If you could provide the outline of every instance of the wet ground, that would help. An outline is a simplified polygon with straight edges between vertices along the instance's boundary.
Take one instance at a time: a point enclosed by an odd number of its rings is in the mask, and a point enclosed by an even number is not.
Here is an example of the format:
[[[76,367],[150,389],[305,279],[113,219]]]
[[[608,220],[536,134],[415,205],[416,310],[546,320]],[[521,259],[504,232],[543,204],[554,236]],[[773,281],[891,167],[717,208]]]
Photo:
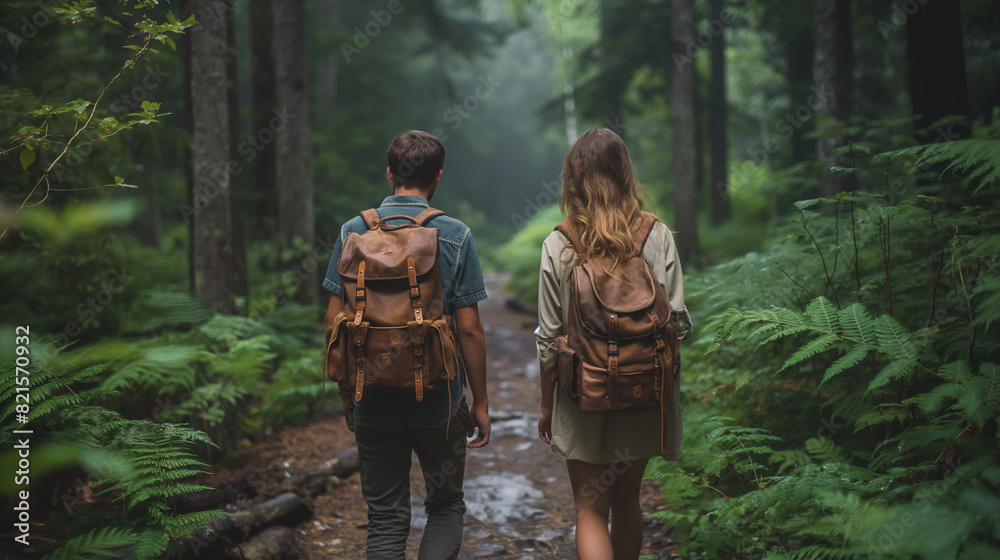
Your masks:
[[[574,559],[574,512],[564,462],[549,453],[548,446],[538,439],[536,426],[538,415],[538,370],[532,333],[536,318],[509,310],[500,291],[503,277],[490,275],[487,279],[488,300],[479,303],[487,338],[492,439],[488,446],[468,452],[465,488],[467,508],[464,544],[460,559],[488,558],[519,559]],[[300,538],[312,558],[364,559],[366,511],[360,492],[358,473],[340,482],[336,490],[313,501],[314,518],[297,527]],[[330,456],[354,443],[340,416],[303,426],[283,429],[254,452],[243,455],[280,464],[290,470],[303,463]],[[411,474],[413,515],[407,557],[415,558],[426,519],[422,507],[424,492],[422,478],[414,455]],[[658,559],[671,557],[670,543],[660,523],[647,519],[643,552],[644,558]],[[642,491],[643,511],[648,514],[665,506],[657,487],[647,480]]]

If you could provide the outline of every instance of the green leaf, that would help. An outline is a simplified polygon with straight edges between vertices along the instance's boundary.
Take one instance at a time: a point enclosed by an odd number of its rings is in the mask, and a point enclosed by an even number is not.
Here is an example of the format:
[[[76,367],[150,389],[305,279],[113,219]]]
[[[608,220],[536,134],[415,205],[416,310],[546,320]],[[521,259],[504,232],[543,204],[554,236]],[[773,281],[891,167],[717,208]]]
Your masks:
[[[77,112],[78,114],[82,114],[87,108],[91,106],[91,102],[81,99],[77,99],[77,100],[69,102],[66,105]]]
[[[837,322],[837,311],[833,304],[826,298],[821,296],[813,300],[807,307],[806,312],[811,317],[810,326],[825,333],[835,333]]]
[[[20,154],[20,161],[22,168],[26,170],[36,159],[36,154],[34,150],[28,149],[24,149]]]
[[[876,377],[869,383],[868,392],[885,385],[891,381],[900,378],[913,372],[919,364],[915,361],[906,359],[899,359],[892,362],[882,369]]]
[[[862,343],[869,344],[873,344],[875,339],[874,332],[874,323],[864,306],[856,302],[839,313],[839,320],[841,329],[845,336]]]
[[[910,340],[911,334],[893,318],[887,315],[883,315],[875,320],[875,328],[879,344],[889,353],[898,359],[916,360],[917,347]]]
[[[831,334],[825,334],[811,341],[802,347],[784,362],[782,366],[778,371],[782,371],[795,364],[811,357],[815,355],[829,350],[832,345],[840,339],[837,335]]]
[[[857,172],[856,168],[848,168],[839,166],[835,166],[830,169],[830,173],[839,173],[854,174]]]
[[[867,355],[870,349],[865,345],[861,344],[853,347],[849,352],[838,359],[827,369],[820,383],[821,385],[830,379],[848,369],[860,363]]]

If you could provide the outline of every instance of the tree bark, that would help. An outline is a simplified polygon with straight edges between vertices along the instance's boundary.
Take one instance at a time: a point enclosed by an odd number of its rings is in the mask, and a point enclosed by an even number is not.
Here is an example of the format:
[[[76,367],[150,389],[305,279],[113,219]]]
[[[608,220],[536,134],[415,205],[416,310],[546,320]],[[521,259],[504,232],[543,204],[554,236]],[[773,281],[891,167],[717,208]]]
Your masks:
[[[285,479],[274,488],[262,491],[261,495],[267,497],[280,493],[294,492],[298,495],[308,498],[314,498],[318,495],[329,491],[334,478],[345,478],[359,470],[360,466],[356,445],[342,451],[334,458],[328,460],[312,462],[297,468],[290,478]]]
[[[305,52],[306,17],[304,0],[276,0],[273,5],[275,18],[275,55],[277,86],[277,103],[270,124],[275,133],[276,151],[276,174],[279,244],[282,250],[295,249],[297,240],[302,251],[293,251],[296,256],[292,262],[286,262],[293,279],[287,287],[294,290],[293,300],[303,304],[316,305],[318,298],[317,262],[312,256],[312,247],[315,243],[313,205],[313,165],[309,135],[307,103]]]
[[[850,25],[850,0],[814,0],[814,11],[816,46],[814,65],[814,83],[819,104],[813,111],[843,121],[850,117],[853,76],[853,55]],[[835,164],[832,151],[847,142],[839,132],[821,132],[817,145],[817,154],[821,163],[820,196],[832,197],[838,192],[850,189],[850,182],[847,175],[830,173],[829,169]]]
[[[275,76],[274,47],[274,15],[272,9],[272,0],[253,0],[251,6],[251,34],[252,66],[251,82],[253,106],[253,135],[248,144],[249,150],[243,159],[253,159],[257,217],[257,231],[264,238],[271,238],[276,231],[277,207],[275,147],[272,143],[264,144],[262,140],[267,139],[273,142],[273,131],[263,133],[269,129],[274,110],[277,106]]]
[[[298,496],[292,493],[286,493],[264,502],[256,504],[244,510],[214,518],[207,527],[196,530],[184,542],[184,548],[189,557],[202,557],[211,558],[219,556],[221,552],[233,545],[244,541],[251,535],[268,526],[279,525],[293,526],[311,517],[312,512],[308,505]]]
[[[263,486],[255,486],[247,479],[241,479],[223,487],[206,490],[197,493],[179,496],[173,502],[174,508],[181,513],[218,509],[242,499],[266,500],[283,493],[292,492],[307,498],[313,498],[327,490],[334,478],[346,478],[360,469],[356,445],[339,452],[333,459],[312,462],[293,469],[289,478],[283,478],[279,483]]]
[[[787,72],[787,88],[791,108],[810,107],[809,98],[814,88],[813,79],[813,69],[815,57],[815,46],[813,34],[813,26],[811,22],[807,28],[795,31],[788,40],[785,57]],[[817,145],[806,136],[815,128],[815,117],[802,122],[793,113],[791,123],[787,119],[778,125],[777,130],[784,138],[791,141],[792,148],[791,161],[783,162],[789,164],[810,160],[814,155]]]
[[[300,544],[295,533],[287,527],[271,527],[263,531],[251,541],[242,545],[235,550],[231,556],[245,560],[292,560],[303,557],[299,549]]]
[[[727,145],[727,116],[725,60],[725,26],[722,15],[725,0],[712,0],[710,21],[717,22],[721,29],[711,45],[711,76],[709,96],[709,132],[711,208],[711,221],[713,225],[719,225],[728,220],[730,213],[727,179],[728,164]]]
[[[947,116],[957,115],[965,117],[967,123],[969,112],[969,100],[961,23],[960,3],[946,0],[928,0],[909,16],[907,23],[907,48],[908,52],[912,114],[918,117],[913,125],[918,131],[930,127],[937,121]],[[959,124],[941,130],[918,132],[918,137],[921,142],[931,143],[939,140],[953,140],[970,137],[970,130],[967,124]]]
[[[214,311],[227,314],[246,314],[246,279],[245,256],[238,254],[243,246],[241,215],[238,194],[233,192],[233,180],[240,172],[238,163],[232,161],[232,126],[227,84],[229,78],[228,61],[228,41],[230,20],[221,4],[207,0],[189,0],[186,6],[199,22],[187,34],[190,44],[188,52],[190,119],[193,146],[192,157],[190,236],[192,293]]]
[[[616,18],[621,16],[621,12],[611,5],[613,0],[600,0],[599,26],[601,49],[601,92],[604,117],[604,126],[619,135],[622,139],[627,141],[625,127],[622,112],[622,100],[624,84],[620,84],[615,77],[615,61],[613,55],[612,45],[616,37],[622,33],[622,26]]]
[[[695,184],[694,109],[694,64],[674,65],[672,89],[671,126],[672,130],[675,227],[677,231],[677,246],[681,261],[688,263],[697,255],[699,248],[697,229],[697,210]],[[692,0],[672,0],[671,25],[674,56],[684,59],[688,42],[693,39],[693,9]]]
[[[321,61],[316,73],[316,98],[326,106],[331,107],[335,104],[339,59],[343,55],[339,52],[331,52]],[[336,25],[339,20],[338,11],[338,0],[324,0],[324,9],[327,13],[326,17],[320,18],[324,25]]]
[[[239,83],[237,71],[238,50],[236,44],[235,13],[233,9],[226,9],[225,13],[227,36],[227,80],[226,85],[230,127],[229,162],[236,162],[241,172],[230,174],[230,206],[232,215],[231,224],[231,249],[234,269],[244,271],[234,277],[234,285],[235,293],[248,297],[249,293],[248,283],[244,209],[243,204],[244,192],[245,162],[241,162],[238,147],[240,143],[240,117]],[[245,303],[239,314],[246,314],[250,304]]]

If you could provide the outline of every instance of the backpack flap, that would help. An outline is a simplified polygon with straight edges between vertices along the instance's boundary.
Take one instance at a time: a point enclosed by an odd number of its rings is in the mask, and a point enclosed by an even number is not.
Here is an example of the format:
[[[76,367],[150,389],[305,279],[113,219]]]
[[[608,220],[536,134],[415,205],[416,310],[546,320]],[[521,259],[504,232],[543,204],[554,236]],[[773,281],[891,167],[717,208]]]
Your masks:
[[[652,305],[655,294],[656,283],[644,261],[638,258],[632,258],[622,265],[617,274],[613,276],[601,268],[586,263],[583,268],[601,305],[608,310],[620,313],[630,313],[644,309]]]
[[[632,258],[618,269],[616,276],[588,263],[575,268],[571,274],[571,281],[582,326],[590,336],[605,339],[609,336],[607,315],[612,312],[619,317],[616,327],[618,339],[630,339],[653,335],[653,330],[661,328],[669,322],[670,310],[664,298],[656,298],[657,292],[662,290],[641,258]],[[651,314],[657,318],[657,325],[653,325],[649,318]]]
[[[353,233],[349,234],[344,244],[341,256],[338,262],[338,271],[343,278],[355,281],[361,261],[366,261],[365,277],[366,281],[408,279],[407,257],[413,257],[417,277],[425,275],[436,265],[438,245],[438,229],[414,226],[394,229],[374,229],[362,234]]]

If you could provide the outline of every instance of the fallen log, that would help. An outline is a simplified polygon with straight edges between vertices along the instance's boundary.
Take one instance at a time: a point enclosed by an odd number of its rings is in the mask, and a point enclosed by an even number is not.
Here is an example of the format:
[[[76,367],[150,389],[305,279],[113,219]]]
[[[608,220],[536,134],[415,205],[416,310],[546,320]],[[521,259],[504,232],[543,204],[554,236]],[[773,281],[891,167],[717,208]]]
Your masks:
[[[312,462],[295,468],[290,477],[283,480],[277,484],[262,490],[259,495],[265,498],[288,492],[292,492],[306,498],[314,498],[319,494],[331,491],[335,484],[335,478],[339,479],[348,477],[360,468],[356,447],[352,446],[339,453],[336,457],[326,460]]]
[[[234,558],[245,560],[295,560],[302,557],[300,544],[294,531],[286,527],[269,527],[252,540],[238,547],[234,550],[230,550],[229,555]]]
[[[244,510],[215,518],[205,527],[198,529],[185,542],[185,550],[193,557],[199,557],[207,553],[218,555],[228,548],[244,541],[264,527],[276,525],[294,526],[312,516],[312,511],[300,496],[290,492],[254,505]]]
[[[232,483],[228,483],[221,487],[190,494],[181,495],[174,498],[174,509],[179,513],[184,513],[217,509],[223,509],[226,504],[234,503],[240,500],[256,497],[256,490],[244,479]]]
[[[282,478],[277,482],[270,481],[266,484],[261,484],[261,476],[250,473],[247,477],[228,483],[223,487],[206,490],[196,493],[179,496],[174,500],[174,509],[179,513],[184,513],[214,509],[225,509],[226,505],[249,499],[256,501],[265,500],[287,492],[293,492],[303,497],[312,498],[333,488],[332,477],[346,478],[358,470],[357,448],[353,446],[342,451],[332,459],[313,462],[294,468],[290,478]],[[272,480],[280,478],[270,473]]]

